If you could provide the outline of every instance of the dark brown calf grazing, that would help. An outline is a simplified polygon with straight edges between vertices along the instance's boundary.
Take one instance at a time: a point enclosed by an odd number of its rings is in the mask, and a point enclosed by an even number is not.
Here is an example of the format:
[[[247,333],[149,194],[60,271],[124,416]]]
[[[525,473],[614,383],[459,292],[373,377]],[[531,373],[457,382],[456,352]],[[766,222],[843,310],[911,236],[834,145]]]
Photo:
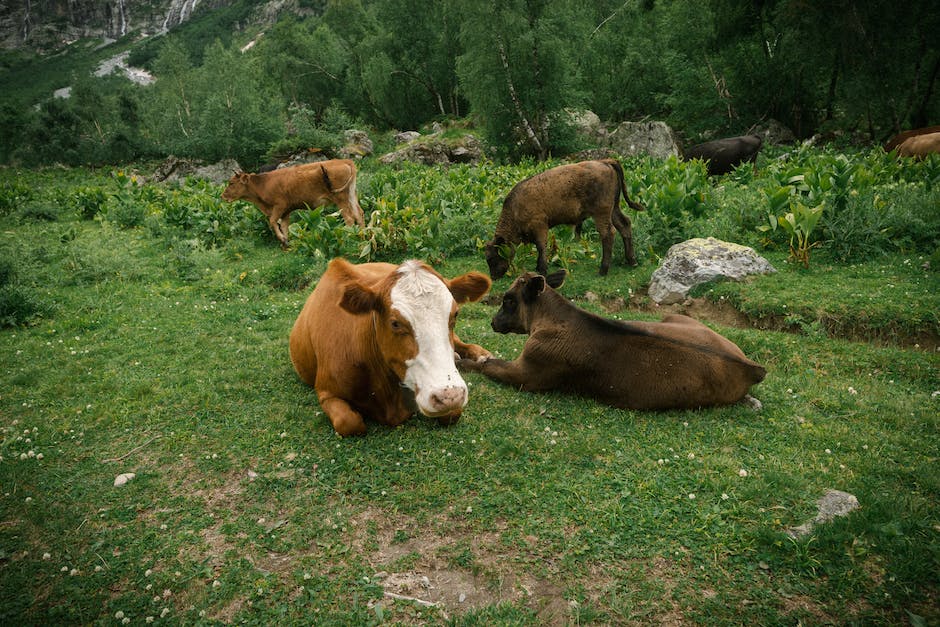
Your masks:
[[[493,379],[527,391],[563,390],[586,396],[616,407],[641,410],[687,409],[732,404],[745,399],[751,386],[763,380],[767,370],[746,357],[735,344],[690,317],[674,314],[665,316],[662,322],[621,321],[605,319],[578,308],[552,289],[564,281],[564,270],[547,277],[529,273],[517,279],[503,297],[502,306],[491,322],[496,332],[529,334],[521,355],[514,362],[488,357],[479,361],[459,360],[457,365],[465,370],[479,372]]]
[[[592,217],[601,237],[603,253],[599,274],[606,275],[611,262],[614,227],[619,233],[623,241],[627,263],[637,265],[633,248],[631,220],[620,210],[619,202],[621,193],[631,209],[642,211],[646,208],[628,198],[621,164],[613,158],[558,166],[522,181],[513,187],[504,201],[493,239],[486,244],[485,254],[491,277],[498,280],[507,272],[516,243],[534,243],[538,252],[537,269],[542,274],[547,273],[546,251],[548,232],[553,226],[564,224],[576,225],[579,234],[581,222]]]
[[[269,225],[283,247],[287,247],[290,213],[295,210],[332,204],[338,207],[347,225],[358,224],[364,227],[364,216],[356,195],[356,166],[351,160],[337,159],[284,168],[256,174],[241,172],[232,176],[221,197],[229,202],[243,198],[254,204],[267,216]]]
[[[889,141],[884,144],[883,148],[885,152],[890,152],[898,147],[908,139],[916,136],[940,132],[940,125],[939,125],[920,128],[904,131],[893,136]]]
[[[917,159],[922,159],[930,154],[940,154],[940,132],[919,135],[908,138],[897,147],[897,152],[900,157],[911,157]]]
[[[742,163],[748,162],[755,164],[762,145],[762,139],[756,135],[748,135],[715,140],[695,145],[684,151],[683,160],[700,159],[705,162],[709,176],[721,175],[732,171]]]
[[[344,436],[364,434],[366,417],[396,427],[417,411],[444,424],[456,423],[468,398],[468,389],[455,366],[454,354],[473,360],[490,355],[482,346],[462,343],[453,332],[459,304],[480,299],[490,289],[489,277],[475,271],[447,280],[425,263],[412,260],[397,266],[386,263],[352,264],[339,258],[332,260],[298,316],[290,336],[290,357],[299,378],[316,389],[319,401],[337,433]]]

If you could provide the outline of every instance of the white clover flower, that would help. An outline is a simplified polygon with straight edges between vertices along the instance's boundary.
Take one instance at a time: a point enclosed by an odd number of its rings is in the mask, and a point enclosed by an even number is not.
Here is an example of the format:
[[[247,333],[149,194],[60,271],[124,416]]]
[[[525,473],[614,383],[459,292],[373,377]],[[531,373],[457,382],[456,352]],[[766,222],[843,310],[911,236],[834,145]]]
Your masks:
[[[722,493],[721,498],[723,500],[727,500],[730,498],[728,494],[726,493]]]
[[[101,565],[96,565],[94,569],[95,572],[101,572],[103,569]]]
[[[694,493],[690,493],[689,492],[688,497],[690,500],[694,500],[696,499],[696,495]]]
[[[663,465],[665,464],[665,460],[661,458],[657,460],[658,465]]]
[[[70,576],[74,576],[78,575],[80,571],[76,568],[74,568],[70,570],[69,574]]]
[[[213,589],[214,588],[218,588],[221,587],[221,583],[217,580],[214,580],[212,584]]]
[[[169,608],[165,607],[164,607],[161,612],[160,615],[161,618],[164,618],[167,614],[171,613],[170,612]]]
[[[857,395],[858,392],[851,386],[848,387],[848,392],[852,395]]]
[[[115,618],[119,620],[123,619],[125,616],[124,612],[120,610],[118,610],[115,614]]]
[[[45,552],[42,557],[43,560],[49,560],[51,557],[50,553],[46,552]]]
[[[826,454],[830,454],[833,452],[828,448],[826,448],[825,451]]]
[[[153,572],[152,569],[147,569],[144,574],[146,576],[144,577],[148,577],[151,576]]]
[[[743,468],[739,470],[738,473],[740,477],[747,477],[748,475],[748,471],[745,469]]]
[[[688,457],[689,460],[691,460],[695,459],[695,454],[693,453],[689,453],[687,457]]]

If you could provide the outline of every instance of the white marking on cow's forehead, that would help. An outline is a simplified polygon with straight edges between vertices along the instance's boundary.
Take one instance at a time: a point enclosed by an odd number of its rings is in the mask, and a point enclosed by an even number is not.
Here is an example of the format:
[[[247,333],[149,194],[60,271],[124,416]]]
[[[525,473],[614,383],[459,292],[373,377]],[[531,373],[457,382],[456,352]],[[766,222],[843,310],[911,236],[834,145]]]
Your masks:
[[[406,261],[397,271],[398,279],[391,291],[391,305],[410,321],[415,329],[428,325],[435,326],[434,321],[443,317],[443,322],[446,326],[453,303],[453,298],[448,288],[442,280],[417,261]]]

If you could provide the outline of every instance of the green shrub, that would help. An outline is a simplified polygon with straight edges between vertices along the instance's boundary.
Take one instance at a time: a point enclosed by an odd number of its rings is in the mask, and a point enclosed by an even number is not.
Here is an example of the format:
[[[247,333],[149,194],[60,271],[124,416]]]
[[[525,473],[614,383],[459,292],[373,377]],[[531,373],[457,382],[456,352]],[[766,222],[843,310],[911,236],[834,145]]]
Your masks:
[[[0,215],[9,215],[15,210],[20,207],[33,198],[33,192],[30,186],[24,182],[17,179],[13,179],[0,182]]]

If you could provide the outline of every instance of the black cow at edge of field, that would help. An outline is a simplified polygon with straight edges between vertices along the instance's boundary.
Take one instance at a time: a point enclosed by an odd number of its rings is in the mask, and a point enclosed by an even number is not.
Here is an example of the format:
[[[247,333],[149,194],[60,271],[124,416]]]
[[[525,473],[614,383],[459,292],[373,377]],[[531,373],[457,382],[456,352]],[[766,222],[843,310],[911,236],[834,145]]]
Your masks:
[[[757,135],[746,135],[715,140],[695,145],[685,150],[683,156],[684,160],[700,159],[705,162],[709,177],[724,174],[732,171],[742,163],[749,162],[756,165],[756,159],[762,146],[762,139]]]

